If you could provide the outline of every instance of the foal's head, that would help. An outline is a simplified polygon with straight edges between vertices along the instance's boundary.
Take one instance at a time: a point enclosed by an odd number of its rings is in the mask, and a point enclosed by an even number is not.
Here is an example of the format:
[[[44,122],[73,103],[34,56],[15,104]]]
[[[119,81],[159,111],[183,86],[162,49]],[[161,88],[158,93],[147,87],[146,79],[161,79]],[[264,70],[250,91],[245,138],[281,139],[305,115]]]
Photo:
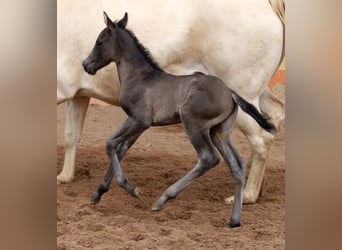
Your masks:
[[[118,62],[120,54],[117,37],[119,28],[125,28],[127,24],[128,16],[126,12],[124,16],[120,21],[116,22],[112,22],[108,16],[104,11],[104,21],[106,25],[106,28],[102,30],[97,39],[95,45],[90,54],[83,62],[83,67],[86,72],[94,76],[98,70],[112,62]]]

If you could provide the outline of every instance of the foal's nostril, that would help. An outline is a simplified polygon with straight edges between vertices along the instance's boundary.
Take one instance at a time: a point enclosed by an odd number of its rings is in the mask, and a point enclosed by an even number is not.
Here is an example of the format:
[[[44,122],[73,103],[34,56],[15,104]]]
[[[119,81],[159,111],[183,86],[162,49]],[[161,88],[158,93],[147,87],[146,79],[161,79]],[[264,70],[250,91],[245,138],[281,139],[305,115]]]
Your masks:
[[[83,68],[85,72],[91,75],[95,75],[96,71],[95,69],[94,71],[94,62],[92,59],[91,61],[87,59],[85,59],[82,63]]]
[[[87,63],[85,59],[82,63],[82,64],[84,71],[86,71],[88,73]]]
[[[85,59],[82,63],[83,68],[86,69],[86,64]]]

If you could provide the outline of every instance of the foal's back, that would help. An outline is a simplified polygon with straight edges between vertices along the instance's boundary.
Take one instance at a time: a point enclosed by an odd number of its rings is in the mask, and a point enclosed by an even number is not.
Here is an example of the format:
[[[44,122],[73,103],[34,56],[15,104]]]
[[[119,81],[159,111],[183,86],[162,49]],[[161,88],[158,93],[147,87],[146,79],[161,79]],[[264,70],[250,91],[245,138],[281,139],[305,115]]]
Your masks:
[[[153,112],[153,125],[164,125],[181,122],[181,112],[191,112],[200,119],[210,119],[219,115],[226,117],[232,112],[233,105],[233,101],[231,97],[232,93],[230,89],[226,86],[224,82],[215,76],[198,74],[181,76],[177,76],[162,72],[159,72],[143,84],[151,85],[146,89],[146,99],[151,101],[150,105]]]
[[[193,113],[194,117],[198,117],[198,119],[202,119],[209,120],[218,117],[225,118],[233,111],[234,105],[232,97],[232,92],[228,86],[220,79],[214,76],[206,75],[194,74],[192,77],[194,80],[189,86],[187,93],[181,104],[180,108],[181,112],[187,111]]]

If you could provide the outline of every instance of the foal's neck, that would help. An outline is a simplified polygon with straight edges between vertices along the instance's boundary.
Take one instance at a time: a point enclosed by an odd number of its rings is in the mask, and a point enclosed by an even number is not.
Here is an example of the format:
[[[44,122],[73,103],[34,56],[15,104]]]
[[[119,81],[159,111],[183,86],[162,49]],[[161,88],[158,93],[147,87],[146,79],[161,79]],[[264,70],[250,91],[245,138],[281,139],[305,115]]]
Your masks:
[[[149,62],[146,58],[143,51],[138,47],[135,40],[125,31],[121,31],[121,38],[119,42],[120,56],[119,64],[117,62],[117,68],[121,84],[125,84],[134,78],[136,80],[145,78],[147,73],[148,74],[153,72],[157,70]]]

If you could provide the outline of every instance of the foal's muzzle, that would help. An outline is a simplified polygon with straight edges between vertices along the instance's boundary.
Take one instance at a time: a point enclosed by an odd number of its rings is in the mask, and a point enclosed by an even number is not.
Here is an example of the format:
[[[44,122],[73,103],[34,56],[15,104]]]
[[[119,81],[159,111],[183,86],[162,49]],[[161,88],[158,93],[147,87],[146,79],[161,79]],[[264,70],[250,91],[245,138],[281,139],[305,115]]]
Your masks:
[[[92,69],[94,68],[94,62],[92,62],[87,59],[85,59],[82,63],[82,65],[85,71],[86,72],[91,75],[95,75],[96,74],[96,70]]]

